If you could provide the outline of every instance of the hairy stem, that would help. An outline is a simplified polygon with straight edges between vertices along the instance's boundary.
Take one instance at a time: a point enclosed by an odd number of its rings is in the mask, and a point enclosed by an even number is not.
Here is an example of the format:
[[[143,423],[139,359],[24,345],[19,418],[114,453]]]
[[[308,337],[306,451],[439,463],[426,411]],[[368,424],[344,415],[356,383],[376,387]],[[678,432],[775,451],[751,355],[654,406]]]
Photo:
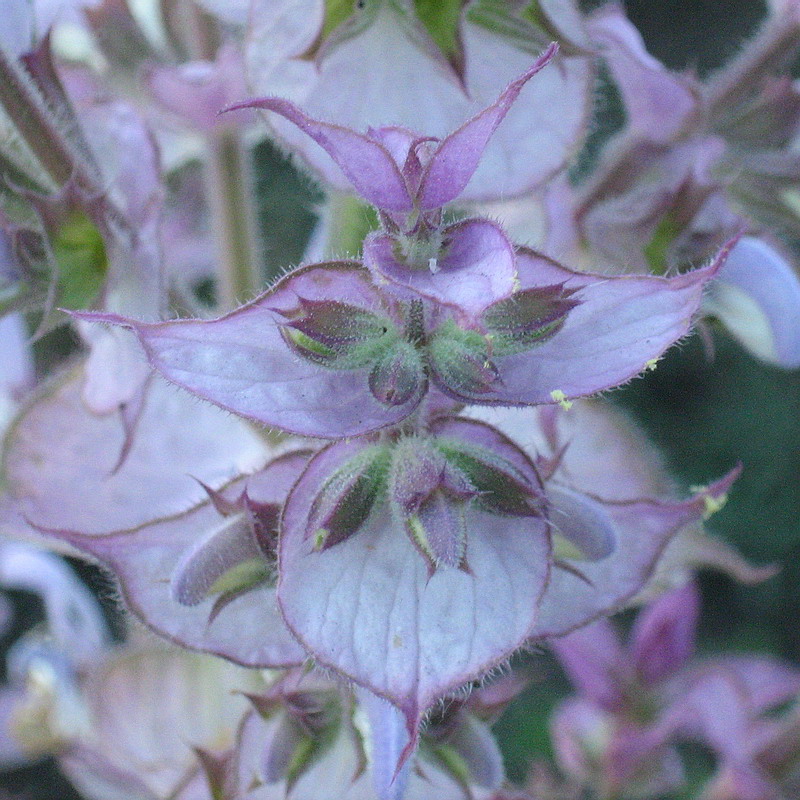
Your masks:
[[[220,310],[228,310],[257,293],[261,285],[259,249],[256,231],[250,156],[238,131],[227,127],[221,127],[210,134],[206,167],[206,194],[217,244],[217,299]]]
[[[43,95],[21,63],[0,46],[0,103],[21,137],[49,177],[56,186],[62,186],[75,176],[77,161],[76,153],[56,119],[55,111],[49,107]]]

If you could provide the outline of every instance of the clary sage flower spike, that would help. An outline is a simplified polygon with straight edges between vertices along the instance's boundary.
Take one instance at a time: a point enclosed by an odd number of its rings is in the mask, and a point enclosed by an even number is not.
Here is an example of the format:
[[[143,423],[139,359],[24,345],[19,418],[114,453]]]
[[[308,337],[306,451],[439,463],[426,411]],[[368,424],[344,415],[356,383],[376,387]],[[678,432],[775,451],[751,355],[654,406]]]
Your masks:
[[[469,219],[443,226],[440,206],[456,198],[474,170],[484,147],[525,82],[546,66],[557,48],[551,46],[532,68],[507,87],[498,100],[440,142],[394,127],[363,134],[309,118],[289,102],[269,97],[235,106],[271,109],[293,120],[342,164],[359,194],[377,206],[384,227],[364,241],[364,262],[342,261],[305,265],[289,273],[265,293],[221,319],[144,323],[111,314],[79,314],[82,318],[127,326],[136,332],[154,369],[172,382],[235,413],[285,431],[331,439],[361,434],[398,424],[410,416],[433,388],[457,401],[483,404],[534,405],[594,394],[635,377],[688,330],[706,284],[725,260],[726,247],[709,266],[669,278],[638,276],[612,278],[570,270],[530,249],[514,247],[499,226],[486,219]]]

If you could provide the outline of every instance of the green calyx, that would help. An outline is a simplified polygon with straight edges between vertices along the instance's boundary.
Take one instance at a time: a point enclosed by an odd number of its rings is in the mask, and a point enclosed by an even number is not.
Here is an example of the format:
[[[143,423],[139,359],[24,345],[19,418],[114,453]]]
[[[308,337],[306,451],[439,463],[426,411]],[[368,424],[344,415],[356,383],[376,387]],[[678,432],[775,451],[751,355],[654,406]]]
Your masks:
[[[53,255],[58,271],[58,287],[59,305],[68,309],[83,309],[89,307],[99,294],[102,289],[108,269],[108,260],[104,242],[98,229],[85,213],[75,210],[64,219],[52,236],[51,245]]]
[[[507,459],[490,450],[458,439],[441,438],[436,440],[436,446],[450,464],[460,471],[475,489],[476,493],[474,501],[477,506],[489,512],[506,516],[538,516],[543,513],[544,497],[541,488]]]
[[[300,691],[285,698],[285,715],[278,723],[282,729],[280,737],[285,744],[285,752],[276,752],[267,769],[268,782],[285,781],[287,795],[300,778],[330,749],[340,732],[343,721],[341,698],[335,692],[306,692]]]
[[[375,361],[369,375],[369,387],[374,397],[386,406],[401,406],[416,395],[425,381],[424,365],[419,352],[413,344],[404,340],[397,340],[391,347],[386,349]]]
[[[381,445],[374,445],[364,449],[341,466],[324,484],[312,502],[305,536],[312,537],[314,550],[324,550],[347,539],[360,528],[369,516],[377,500],[384,495],[388,469],[391,457],[389,448]]]
[[[395,346],[400,338],[400,332],[391,320],[350,304],[333,301],[312,301],[301,299],[298,309],[286,315],[288,322],[282,326],[281,330],[285,340],[299,355],[321,366],[342,370],[360,369],[372,365]]]
[[[579,303],[572,298],[572,292],[560,286],[550,286],[519,291],[507,298],[496,302],[483,313],[482,321],[488,332],[492,343],[492,351],[495,356],[504,356],[526,351],[542,343],[558,332],[566,320],[568,313]]]
[[[412,303],[408,319],[403,331],[391,320],[355,306],[334,301],[312,301],[301,299],[298,308],[292,312],[282,312],[287,321],[281,328],[284,340],[298,355],[323,367],[340,370],[369,369],[369,387],[374,397],[386,406],[403,405],[418,393],[426,381],[425,368],[419,346],[422,333],[418,310]]]
[[[463,329],[451,320],[447,320],[435,330],[428,344],[428,356],[431,369],[443,386],[460,395],[479,395],[490,392],[498,377],[498,371],[490,357],[490,340],[478,331]]]

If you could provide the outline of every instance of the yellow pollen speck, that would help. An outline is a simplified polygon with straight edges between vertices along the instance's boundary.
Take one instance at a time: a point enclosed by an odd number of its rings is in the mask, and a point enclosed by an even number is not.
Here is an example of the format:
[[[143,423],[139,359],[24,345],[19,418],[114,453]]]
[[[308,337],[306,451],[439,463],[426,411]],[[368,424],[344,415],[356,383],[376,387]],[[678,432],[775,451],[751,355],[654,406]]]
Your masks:
[[[315,532],[314,537],[314,550],[320,550],[330,532],[322,527]]]
[[[398,635],[394,635],[392,642],[393,647],[396,648],[400,648],[403,646],[403,642],[402,638]]]
[[[656,369],[658,362],[662,359],[658,358],[654,358],[645,362],[645,369],[648,371],[652,371]]]
[[[707,493],[709,487],[701,486],[691,486],[690,491],[701,494],[701,498],[704,504],[703,519],[706,520],[719,511],[726,505],[729,496],[725,493],[715,497]]]
[[[573,401],[567,400],[566,395],[562,390],[558,389],[551,391],[550,395],[553,401],[558,403],[563,410],[568,410],[573,406]]]

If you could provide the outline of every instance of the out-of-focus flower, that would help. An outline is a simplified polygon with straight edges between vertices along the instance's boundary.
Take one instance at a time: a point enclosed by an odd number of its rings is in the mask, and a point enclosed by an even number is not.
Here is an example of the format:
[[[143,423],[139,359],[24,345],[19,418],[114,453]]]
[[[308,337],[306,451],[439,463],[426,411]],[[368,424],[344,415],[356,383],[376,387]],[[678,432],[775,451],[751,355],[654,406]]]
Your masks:
[[[552,720],[553,737],[560,765],[573,778],[596,789],[600,797],[642,798],[676,789],[683,783],[682,763],[674,744],[685,738],[699,739],[716,753],[724,767],[753,773],[749,745],[760,715],[795,696],[800,688],[800,673],[770,656],[722,656],[712,659],[692,661],[699,600],[695,586],[688,584],[665,594],[639,613],[626,648],[611,624],[604,619],[550,644],[579,692],[579,697],[562,702]]]
[[[179,797],[183,800],[207,800],[210,796],[194,748],[221,749],[232,745],[238,723],[246,708],[246,700],[233,692],[254,692],[264,685],[256,671],[245,671],[223,661],[135,640],[113,646],[101,609],[89,589],[80,582],[62,558],[37,548],[4,539],[0,544],[0,589],[29,591],[42,598],[45,621],[13,643],[7,654],[7,683],[0,687],[0,760],[3,768],[20,766],[46,756],[56,756],[61,767],[88,800],[162,800]]]
[[[267,800],[311,796],[320,800],[460,800],[467,797],[488,800],[504,779],[501,757],[487,725],[474,712],[480,702],[457,703],[436,716],[424,733],[418,754],[398,773],[397,758],[407,737],[402,720],[393,707],[381,699],[362,691],[355,696],[316,674],[294,670],[273,683],[265,693],[251,697],[253,708],[243,721],[236,744],[219,781],[229,796],[243,796],[253,800]]]

